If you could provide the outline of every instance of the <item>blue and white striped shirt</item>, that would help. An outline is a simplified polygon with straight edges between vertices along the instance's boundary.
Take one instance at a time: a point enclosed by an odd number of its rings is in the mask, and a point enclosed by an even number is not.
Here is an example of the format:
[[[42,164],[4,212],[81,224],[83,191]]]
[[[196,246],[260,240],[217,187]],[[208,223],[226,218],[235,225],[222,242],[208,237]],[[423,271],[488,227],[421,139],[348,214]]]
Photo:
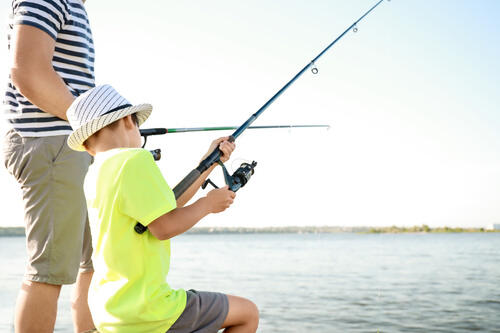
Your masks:
[[[76,97],[95,86],[94,67],[94,48],[92,35],[87,14],[81,0],[13,0],[11,17],[9,24],[9,50],[10,48],[10,38],[14,25],[20,24],[33,26],[47,33],[56,41],[52,64],[54,69],[63,80],[70,91]],[[41,110],[31,103],[17,90],[9,76],[4,102],[7,122],[23,136],[28,137],[37,137],[70,134],[71,128],[68,122]]]

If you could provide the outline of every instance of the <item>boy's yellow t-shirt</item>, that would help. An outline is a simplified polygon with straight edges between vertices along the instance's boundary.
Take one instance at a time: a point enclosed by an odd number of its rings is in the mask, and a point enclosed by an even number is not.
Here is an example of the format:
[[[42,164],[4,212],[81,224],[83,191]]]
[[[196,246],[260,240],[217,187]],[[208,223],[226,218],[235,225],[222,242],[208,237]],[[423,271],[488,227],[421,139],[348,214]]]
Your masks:
[[[149,151],[142,149],[120,148],[97,154],[85,180],[85,192],[88,206],[94,249],[93,255],[94,273],[89,294],[89,305],[96,328],[101,332],[166,332],[182,313],[186,304],[186,294],[183,289],[173,290],[166,282],[170,261],[170,240],[160,241],[148,231],[142,234],[135,233],[134,228],[137,221],[146,226],[160,216],[176,208],[176,202],[173,192],[167,184]]]

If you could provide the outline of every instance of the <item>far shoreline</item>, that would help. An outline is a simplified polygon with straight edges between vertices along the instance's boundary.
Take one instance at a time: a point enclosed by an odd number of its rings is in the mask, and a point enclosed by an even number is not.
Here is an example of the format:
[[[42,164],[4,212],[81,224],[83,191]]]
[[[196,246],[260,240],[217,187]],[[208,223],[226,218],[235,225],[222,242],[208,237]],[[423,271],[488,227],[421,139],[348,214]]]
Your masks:
[[[387,227],[350,227],[328,226],[306,226],[268,227],[257,228],[247,227],[196,227],[188,231],[187,234],[316,234],[325,233],[329,234],[338,233],[380,234],[423,233],[479,233],[500,232],[500,230],[496,230],[484,228],[438,227],[432,228],[426,225],[420,225],[422,226],[402,227],[393,226]],[[25,231],[24,227],[0,227],[0,237],[25,237]]]

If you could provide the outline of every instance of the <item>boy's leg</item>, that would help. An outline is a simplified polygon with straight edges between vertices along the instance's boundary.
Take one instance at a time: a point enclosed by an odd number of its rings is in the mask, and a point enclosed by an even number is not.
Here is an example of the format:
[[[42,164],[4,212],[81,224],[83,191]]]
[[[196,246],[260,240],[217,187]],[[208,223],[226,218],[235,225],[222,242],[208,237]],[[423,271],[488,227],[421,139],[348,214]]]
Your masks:
[[[16,302],[15,321],[15,333],[33,332],[48,333],[53,332],[56,319],[57,309],[57,302],[61,287],[60,285],[54,285],[29,281],[24,281],[22,285]]]
[[[244,298],[213,292],[208,292],[192,290],[187,290],[187,295],[186,306],[182,314],[166,333],[210,332],[215,332],[225,327],[225,332],[230,333],[235,333],[239,332],[246,333],[255,333],[258,326],[259,316],[257,307],[254,303]]]
[[[257,306],[249,300],[238,296],[227,295],[229,304],[229,310],[226,318],[223,324],[222,328],[225,328],[224,333],[253,333],[257,331],[259,320],[259,314]]]

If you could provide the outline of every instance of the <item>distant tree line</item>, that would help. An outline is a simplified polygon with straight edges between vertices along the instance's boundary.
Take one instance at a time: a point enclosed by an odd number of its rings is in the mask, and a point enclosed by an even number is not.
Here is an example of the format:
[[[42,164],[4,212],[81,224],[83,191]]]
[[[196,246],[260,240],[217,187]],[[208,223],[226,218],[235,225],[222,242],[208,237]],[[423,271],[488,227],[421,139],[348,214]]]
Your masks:
[[[274,233],[292,233],[296,234],[319,233],[407,233],[442,233],[487,232],[499,232],[500,230],[487,230],[484,228],[462,228],[444,227],[432,228],[425,224],[420,226],[404,227],[390,226],[392,227],[348,227],[326,226],[304,226],[274,227],[251,228],[249,227],[196,227],[190,230],[186,233],[193,234],[241,234]],[[25,231],[24,227],[0,227],[0,236],[25,236]]]
[[[0,236],[25,236],[25,231],[24,227],[0,227]]]
[[[453,233],[476,232],[489,232],[495,230],[487,230],[484,228],[464,228],[456,227],[458,228],[448,227],[442,227],[432,228],[425,224],[420,226],[404,227],[391,226],[391,227],[370,228],[369,233]]]

